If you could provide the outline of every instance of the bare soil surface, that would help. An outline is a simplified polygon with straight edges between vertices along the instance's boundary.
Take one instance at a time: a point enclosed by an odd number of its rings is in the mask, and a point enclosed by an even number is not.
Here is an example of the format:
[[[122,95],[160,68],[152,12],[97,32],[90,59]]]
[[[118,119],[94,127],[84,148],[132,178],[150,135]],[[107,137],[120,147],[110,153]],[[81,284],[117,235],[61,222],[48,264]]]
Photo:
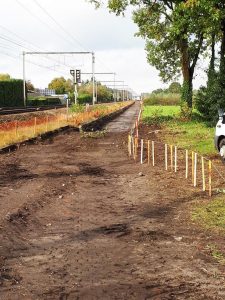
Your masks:
[[[15,153],[0,155],[1,170],[0,175],[0,299],[57,299],[61,300],[68,299],[186,299],[225,299],[224,268],[212,257],[207,245],[214,243],[224,245],[224,238],[203,230],[190,221],[190,207],[196,201],[206,201],[203,195],[188,185],[181,174],[166,173],[158,166],[140,165],[127,157],[127,133],[111,131],[105,137],[93,138],[83,138],[76,132],[69,132],[38,144],[22,147]],[[136,113],[131,113],[130,122],[131,124]]]

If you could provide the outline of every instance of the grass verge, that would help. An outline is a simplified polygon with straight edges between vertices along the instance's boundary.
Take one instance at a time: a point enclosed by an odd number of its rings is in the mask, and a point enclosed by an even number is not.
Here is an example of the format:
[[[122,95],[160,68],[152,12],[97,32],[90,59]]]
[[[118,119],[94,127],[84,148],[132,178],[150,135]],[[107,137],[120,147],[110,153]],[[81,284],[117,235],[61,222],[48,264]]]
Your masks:
[[[157,125],[163,127],[163,133],[166,143],[171,144],[175,144],[181,147],[186,149],[195,151],[203,155],[213,155],[217,153],[214,147],[214,143],[213,143],[215,127],[209,126],[201,117],[195,110],[193,114],[192,120],[188,121],[183,120],[180,116],[180,106],[145,106],[143,114],[143,123],[150,125]]]
[[[212,229],[222,231],[225,233],[225,199],[224,195],[221,195],[211,200],[207,203],[200,203],[195,206],[192,211],[191,216],[192,220],[199,224],[207,229]]]

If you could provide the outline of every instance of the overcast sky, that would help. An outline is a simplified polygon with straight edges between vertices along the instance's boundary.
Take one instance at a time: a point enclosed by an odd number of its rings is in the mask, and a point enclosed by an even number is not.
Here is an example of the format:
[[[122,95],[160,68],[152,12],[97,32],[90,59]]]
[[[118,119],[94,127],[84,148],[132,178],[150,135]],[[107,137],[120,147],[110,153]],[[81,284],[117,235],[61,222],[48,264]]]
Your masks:
[[[138,93],[147,92],[164,86],[158,76],[158,72],[151,66],[147,63],[145,49],[145,41],[134,36],[137,31],[137,27],[132,21],[131,16],[131,12],[128,12],[125,17],[118,17],[113,14],[109,14],[106,8],[95,9],[94,5],[85,0],[66,0],[62,1],[50,0],[0,0],[1,7],[0,14],[0,73],[8,73],[16,78],[22,78],[22,51],[34,50],[39,51],[94,51],[96,55],[96,72],[108,73],[115,71],[117,75],[116,80],[123,80],[127,85]],[[47,58],[43,56],[29,56],[26,57],[27,61],[26,68],[26,77],[34,83],[36,87],[46,87],[52,78],[60,76],[69,77],[69,68],[79,68],[84,72],[91,72],[91,59],[90,55],[63,56],[52,56]],[[196,77],[194,86],[197,87],[205,80],[203,73]],[[99,75],[98,80],[113,80],[113,75]],[[46,14],[38,5],[42,6],[49,15]],[[55,23],[51,16],[56,20],[58,24]]]

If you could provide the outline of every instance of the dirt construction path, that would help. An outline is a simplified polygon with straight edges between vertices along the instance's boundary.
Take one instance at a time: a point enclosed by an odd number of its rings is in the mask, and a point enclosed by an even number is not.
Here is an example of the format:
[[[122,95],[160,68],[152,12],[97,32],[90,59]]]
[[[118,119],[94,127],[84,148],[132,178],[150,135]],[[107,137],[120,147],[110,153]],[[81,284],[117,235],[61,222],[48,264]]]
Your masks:
[[[93,138],[83,138],[76,132],[71,132],[34,145],[21,147],[17,152],[0,156],[1,167],[0,180],[0,299],[55,299],[83,299],[87,300],[102,299],[225,299],[224,267],[219,265],[210,255],[207,245],[221,238],[199,228],[191,222],[189,217],[190,205],[202,195],[196,193],[180,178],[171,173],[163,174],[159,168],[136,164],[127,157],[126,145],[127,133],[108,133],[105,137]],[[136,113],[132,107],[129,113],[132,119]],[[115,122],[107,127],[114,127]]]

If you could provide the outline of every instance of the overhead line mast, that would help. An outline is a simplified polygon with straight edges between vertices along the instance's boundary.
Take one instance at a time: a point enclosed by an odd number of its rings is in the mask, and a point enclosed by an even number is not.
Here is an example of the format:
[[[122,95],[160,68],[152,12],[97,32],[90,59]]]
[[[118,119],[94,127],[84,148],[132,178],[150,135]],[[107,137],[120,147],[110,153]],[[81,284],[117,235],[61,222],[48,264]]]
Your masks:
[[[39,52],[35,51],[27,52],[23,51],[23,90],[24,102],[24,106],[26,106],[26,81],[25,62],[26,64],[25,57],[27,55],[68,55],[87,54],[91,54],[92,56],[92,73],[93,92],[93,105],[95,104],[96,100],[95,80],[95,56],[94,52],[86,51],[78,51],[60,52],[50,52],[52,51],[46,52]]]

